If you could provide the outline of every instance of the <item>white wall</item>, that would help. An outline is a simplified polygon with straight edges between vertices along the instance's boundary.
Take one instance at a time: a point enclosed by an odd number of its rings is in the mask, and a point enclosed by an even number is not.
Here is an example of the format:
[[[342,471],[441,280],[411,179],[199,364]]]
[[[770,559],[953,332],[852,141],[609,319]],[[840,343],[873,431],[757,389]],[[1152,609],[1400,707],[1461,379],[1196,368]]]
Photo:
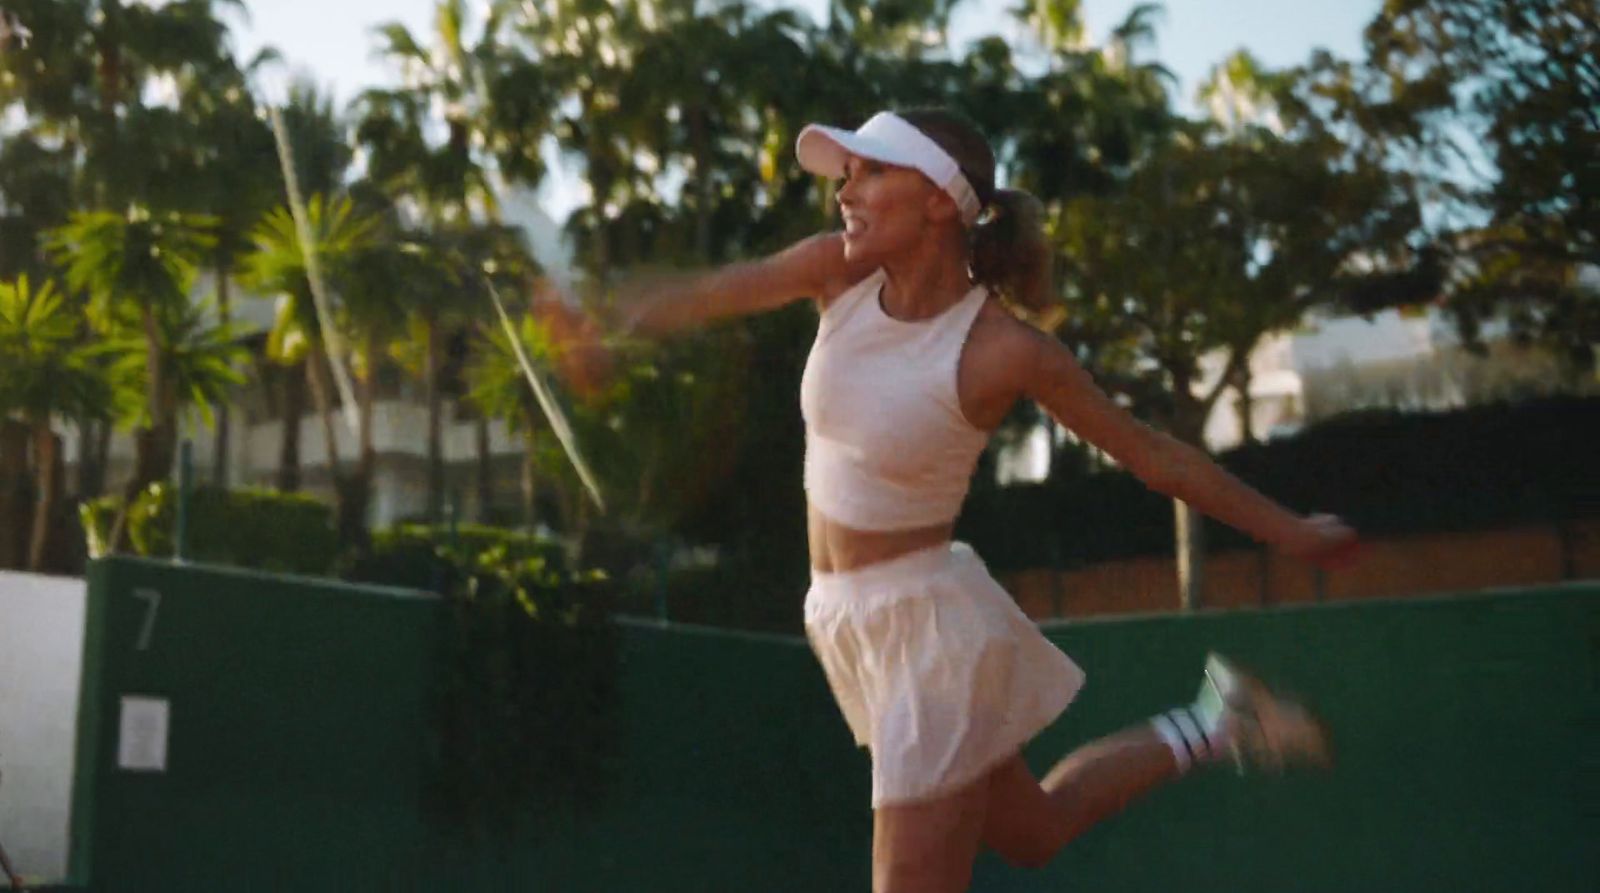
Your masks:
[[[0,571],[0,774],[0,843],[24,878],[47,880],[63,879],[67,868],[69,812],[75,749],[76,712],[80,682],[86,595],[84,580]]]

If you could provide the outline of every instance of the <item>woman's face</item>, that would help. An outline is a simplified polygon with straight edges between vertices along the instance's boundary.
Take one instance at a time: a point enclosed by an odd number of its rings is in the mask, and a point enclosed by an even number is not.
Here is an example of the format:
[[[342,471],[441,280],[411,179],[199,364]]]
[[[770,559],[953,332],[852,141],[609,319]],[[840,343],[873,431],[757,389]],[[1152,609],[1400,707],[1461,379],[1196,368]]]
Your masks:
[[[926,236],[938,189],[920,171],[852,155],[847,159],[844,179],[836,195],[844,225],[844,243],[846,259],[853,261],[879,260],[902,252]]]

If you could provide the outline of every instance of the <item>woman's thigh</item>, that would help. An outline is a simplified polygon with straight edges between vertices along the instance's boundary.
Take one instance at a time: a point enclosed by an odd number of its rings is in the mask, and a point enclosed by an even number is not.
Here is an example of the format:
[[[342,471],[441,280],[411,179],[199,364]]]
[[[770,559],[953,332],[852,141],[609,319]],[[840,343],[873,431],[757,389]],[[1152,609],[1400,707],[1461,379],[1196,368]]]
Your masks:
[[[882,806],[874,812],[873,893],[960,893],[968,888],[984,829],[991,778],[986,776],[950,794],[917,803]]]

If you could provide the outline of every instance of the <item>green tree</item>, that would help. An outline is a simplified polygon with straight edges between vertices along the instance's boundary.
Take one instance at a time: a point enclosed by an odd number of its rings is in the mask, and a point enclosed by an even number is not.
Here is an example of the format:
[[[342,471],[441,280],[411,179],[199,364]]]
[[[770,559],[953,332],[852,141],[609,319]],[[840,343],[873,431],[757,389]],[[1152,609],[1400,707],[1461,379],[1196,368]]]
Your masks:
[[[426,45],[398,22],[379,27],[380,51],[402,74],[400,88],[367,90],[357,102],[361,112],[356,139],[370,151],[369,177],[441,237],[437,244],[451,243],[459,250],[477,239],[479,223],[494,227],[499,221],[498,180],[504,175],[535,186],[545,173],[539,144],[547,131],[550,98],[541,72],[530,67],[505,44],[505,18],[516,6],[505,1],[487,4],[481,22],[475,21],[463,0],[441,0],[435,6],[434,28]],[[427,514],[434,521],[441,516],[444,495],[443,428],[444,347],[453,325],[479,326],[489,319],[487,302],[475,273],[455,280],[467,289],[420,295],[414,306],[424,334],[423,364],[418,371],[426,392],[429,417],[427,444]],[[488,428],[480,417],[477,427],[479,492],[485,497],[489,488]]]
[[[1012,183],[1033,193],[1050,205],[1085,194],[1104,195],[1114,192],[1133,167],[1169,141],[1177,123],[1170,109],[1171,73],[1157,63],[1144,61],[1142,53],[1154,43],[1154,18],[1160,7],[1141,3],[1113,30],[1105,48],[1083,45],[1080,24],[1068,27],[1064,18],[1049,25],[1050,33],[1061,33],[1045,41],[1050,50],[1049,67],[1036,78],[1025,78],[1004,96],[1005,70],[1013,64],[1001,45],[982,45],[973,51],[985,62],[985,81],[998,80],[972,114],[1004,137],[1001,149]],[[1046,3],[1054,16],[1080,15],[1076,3]]]
[[[338,310],[340,330],[350,333],[352,365],[356,380],[354,391],[358,402],[357,457],[353,473],[347,476],[345,488],[351,517],[365,519],[370,505],[377,459],[374,441],[374,411],[380,373],[390,361],[389,352],[395,339],[405,334],[407,315],[413,307],[407,299],[417,287],[418,281],[434,274],[425,260],[420,260],[405,239],[385,230],[379,238],[352,253],[342,279],[341,298]]]
[[[660,17],[663,5],[653,0],[622,4],[593,0],[557,0],[547,4],[522,4],[513,26],[523,44],[532,54],[527,63],[543,73],[550,116],[550,133],[563,151],[582,160],[590,201],[571,215],[567,228],[578,238],[584,267],[595,282],[602,282],[612,273],[611,223],[628,203],[628,185],[638,181],[638,160],[632,148],[640,141],[640,128],[651,126],[650,110],[626,107],[621,99],[624,90],[636,75],[635,60],[646,36]]]
[[[185,186],[171,201],[175,208],[214,217],[216,243],[206,264],[214,284],[217,314],[221,323],[230,324],[233,314],[233,283],[241,256],[250,249],[249,231],[283,196],[279,166],[272,163],[276,150],[273,135],[248,84],[248,74],[277,59],[275,51],[265,50],[243,71],[186,72],[176,80],[179,112],[192,135],[188,153],[172,172]],[[218,408],[212,476],[216,486],[227,485],[232,434],[231,407],[226,402]],[[298,85],[291,88],[292,97],[306,89]],[[308,160],[316,164],[315,152]]]
[[[8,149],[0,171],[13,172],[35,197],[48,191],[49,202],[23,201],[23,219],[6,222],[0,266],[20,270],[39,249],[38,234],[63,225],[69,212],[85,210],[122,211],[133,205],[160,211],[195,209],[181,200],[193,186],[187,177],[197,139],[187,115],[159,97],[167,77],[181,83],[220,83],[237,79],[237,69],[228,47],[225,13],[244,11],[243,0],[175,0],[159,4],[124,0],[5,0],[4,10],[27,37],[0,53],[0,110],[20,116],[16,141],[36,147],[31,161],[40,161],[40,152],[49,154],[47,168],[12,166],[19,159]],[[78,478],[84,493],[100,492],[110,437],[110,425],[96,422],[85,431]],[[7,203],[16,203],[21,190],[6,186]],[[40,258],[31,269],[43,271]]]
[[[397,89],[370,89],[356,101],[361,114],[355,138],[370,151],[369,176],[390,192],[414,200],[423,218],[435,225],[467,226],[475,217],[493,220],[499,216],[495,179],[498,165],[525,182],[536,185],[544,173],[538,144],[544,132],[540,119],[544,111],[537,88],[522,97],[512,96],[507,80],[524,89],[538,86],[514,67],[519,58],[503,43],[504,18],[514,5],[503,0],[488,4],[475,42],[468,38],[473,21],[463,0],[439,0],[435,7],[434,30],[426,46],[399,22],[379,26],[380,52],[402,75]],[[438,124],[439,139],[431,136]]]
[[[1133,380],[1125,392],[1144,416],[1185,443],[1204,449],[1203,428],[1222,393],[1230,386],[1248,388],[1247,358],[1265,334],[1293,326],[1312,308],[1338,303],[1372,273],[1371,260],[1412,233],[1419,215],[1415,201],[1378,167],[1349,165],[1343,145],[1322,132],[1276,134],[1264,127],[1195,125],[1137,167],[1117,194],[1076,198],[1064,206],[1059,232],[1064,250],[1064,280],[1073,328],[1067,335],[1110,384]],[[1187,506],[1176,504],[1184,607],[1197,606],[1204,546],[1200,520]],[[1216,351],[1223,357],[1223,374],[1200,391],[1201,357]]]
[[[391,345],[390,355],[409,373],[425,383],[430,382],[429,440],[441,439],[439,404],[447,390],[465,396],[470,385],[464,380],[459,348],[481,340],[485,333],[501,328],[494,314],[490,288],[497,288],[505,297],[526,293],[538,269],[516,228],[487,224],[471,226],[410,231],[400,241],[405,263],[394,268],[407,271],[397,293],[407,319],[406,330]],[[488,416],[480,412],[474,417],[477,439],[477,502],[481,513],[493,504],[492,469],[489,463]],[[441,484],[429,511],[442,511],[442,467],[438,468]]]
[[[214,426],[216,409],[232,401],[236,387],[245,381],[236,367],[245,352],[232,325],[217,323],[215,308],[206,304],[184,303],[163,317],[159,337],[157,370],[174,417],[193,409],[207,426]],[[112,389],[113,409],[125,426],[151,426],[151,403],[145,398],[152,388],[144,334],[132,326],[116,323],[90,352],[108,361],[105,372]]]
[[[290,147],[292,164],[302,195],[340,195],[353,153],[346,139],[345,128],[333,106],[332,98],[306,79],[292,81],[280,117]],[[300,421],[306,412],[308,378],[299,355],[287,365],[272,356],[287,357],[305,346],[303,342],[291,341],[284,344],[268,344],[268,387],[279,389],[284,422],[280,434],[278,470],[275,484],[280,490],[293,491],[300,488]],[[285,205],[277,205],[278,225],[290,227],[281,238],[296,238],[295,242],[277,246],[286,252],[298,244],[292,217]],[[274,188],[281,202],[287,197],[280,164],[271,167],[277,173]],[[251,222],[247,251],[256,251],[255,238],[266,215]],[[234,260],[241,265],[241,281],[250,279],[241,257]],[[270,154],[259,161],[270,166],[277,151],[275,144]],[[276,330],[287,331],[291,326],[274,324]],[[279,312],[292,315],[291,308],[283,306]],[[287,253],[281,259],[286,263],[295,262]]]
[[[39,248],[40,234],[65,223],[73,208],[73,192],[78,174],[71,156],[33,133],[25,131],[0,142],[0,276],[12,278],[24,273],[47,273],[48,265]]]
[[[88,296],[89,321],[100,332],[136,329],[143,343],[146,372],[145,411],[135,437],[137,458],[128,493],[136,493],[149,484],[165,478],[171,468],[176,444],[178,402],[177,382],[163,373],[163,331],[189,311],[189,295],[197,268],[215,245],[210,218],[174,213],[155,213],[136,207],[125,214],[106,212],[76,212],[65,226],[51,232],[46,243],[63,270],[69,287]]]
[[[338,507],[340,535],[359,538],[365,517],[354,514],[362,500],[350,500],[339,454],[331,359],[328,337],[341,338],[341,332],[328,333],[319,314],[307,266],[307,253],[315,254],[329,286],[339,295],[349,287],[354,260],[379,239],[379,219],[360,212],[349,198],[326,199],[314,194],[306,205],[306,221],[314,243],[303,246],[291,209],[282,206],[269,213],[252,232],[253,250],[243,260],[243,283],[259,295],[276,301],[277,311],[266,344],[267,358],[289,369],[291,375],[302,375],[310,389],[324,433],[329,473]],[[299,416],[285,416],[284,425],[298,427]],[[337,314],[330,322],[337,325]]]
[[[707,333],[673,345],[638,346],[624,354],[602,384],[585,381],[567,350],[577,341],[562,331],[570,315],[542,300],[513,324],[524,353],[540,378],[553,385],[582,452],[600,480],[608,505],[608,525],[635,534],[662,535],[683,521],[707,495],[715,474],[733,457],[736,430],[748,399],[738,370],[748,362],[749,344],[736,329]],[[522,487],[524,520],[530,526],[542,520],[581,542],[591,520],[581,482],[532,392],[506,330],[490,330],[476,346],[467,373],[471,399],[488,414],[506,421],[525,441]],[[559,513],[555,519],[541,519],[537,513],[542,489]]]
[[[1320,56],[1309,67],[1307,108],[1333,125],[1354,129],[1366,140],[1366,151],[1414,179],[1434,210],[1419,232],[1437,253],[1442,272],[1442,304],[1468,348],[1483,351],[1483,330],[1489,321],[1504,321],[1517,342],[1545,344],[1569,360],[1574,371],[1593,371],[1600,337],[1600,291],[1582,272],[1600,261],[1600,114],[1600,68],[1595,50],[1600,14],[1589,0],[1388,0],[1365,30],[1366,58],[1355,63]],[[1407,295],[1371,294],[1373,307],[1406,302]]]
[[[524,446],[520,470],[522,525],[531,531],[540,521],[538,506],[538,484],[541,477],[551,471],[549,459],[562,457],[552,454],[551,433],[540,407],[525,377],[509,334],[503,329],[486,329],[475,342],[467,374],[469,397],[484,415],[504,421],[512,432],[521,437]],[[548,327],[540,324],[534,316],[522,316],[515,328],[515,334],[531,363],[547,370],[556,349]]]
[[[36,571],[43,570],[58,484],[55,478],[59,442],[51,424],[54,417],[103,412],[110,398],[105,378],[79,339],[79,314],[47,280],[36,289],[25,275],[13,281],[0,283],[0,419],[16,413],[30,429],[35,471],[35,502],[26,568]]]
[[[7,0],[8,11],[31,33],[27,42],[0,55],[0,106],[18,104],[28,115],[27,128],[56,142],[83,167],[87,194],[80,206],[111,208],[137,203],[159,207],[178,185],[164,175],[171,151],[183,151],[188,133],[177,110],[147,103],[153,79],[163,75],[224,76],[235,67],[226,42],[227,26],[220,16],[222,8],[244,9],[241,0],[174,0],[159,5],[118,0]]]
[[[688,3],[666,4],[654,28],[640,35],[633,65],[651,76],[630,78],[621,85],[618,102],[627,112],[627,142],[637,163],[626,177],[623,205],[605,227],[616,265],[717,262],[749,252],[753,240],[765,241],[779,203],[805,220],[813,216],[805,205],[785,200],[784,190],[766,188],[789,182],[778,170],[793,167],[783,155],[792,147],[792,122],[805,114],[797,105],[804,86],[785,73],[802,70],[808,62],[805,45],[811,34],[794,10],[764,11],[745,3],[725,2],[704,9]],[[588,227],[598,218],[590,213],[577,233],[581,242],[591,245],[597,234]],[[668,182],[681,172],[685,180],[680,188]]]

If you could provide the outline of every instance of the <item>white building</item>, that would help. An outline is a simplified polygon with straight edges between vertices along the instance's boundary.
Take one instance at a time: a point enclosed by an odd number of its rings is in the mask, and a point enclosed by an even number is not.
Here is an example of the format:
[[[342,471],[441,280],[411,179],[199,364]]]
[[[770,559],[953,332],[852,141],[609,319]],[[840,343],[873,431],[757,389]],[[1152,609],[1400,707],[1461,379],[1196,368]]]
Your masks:
[[[1502,399],[1561,393],[1600,393],[1600,377],[1578,378],[1545,350],[1518,348],[1504,339],[1504,325],[1485,327],[1488,356],[1478,358],[1461,347],[1452,322],[1433,306],[1411,310],[1385,310],[1370,317],[1309,315],[1300,328],[1264,338],[1250,356],[1251,421],[1254,434],[1259,441],[1290,435],[1323,418],[1356,409],[1386,407],[1415,411],[1438,411]],[[1002,482],[1040,480],[1048,468],[1050,439],[1068,436],[1056,426],[1040,430],[998,458],[997,469]],[[1239,445],[1243,439],[1238,390],[1230,388],[1222,394],[1208,419],[1204,436],[1213,453]],[[1219,351],[1201,358],[1202,377],[1194,392],[1207,394],[1222,373],[1227,357]]]
[[[1265,338],[1251,356],[1252,427],[1258,439],[1287,435],[1328,416],[1363,408],[1394,408],[1411,411],[1439,411],[1500,400],[1568,393],[1600,393],[1600,379],[1575,374],[1548,351],[1537,347],[1519,348],[1505,338],[1505,324],[1486,325],[1483,335],[1489,351],[1480,357],[1462,347],[1453,323],[1432,305],[1413,311],[1386,310],[1369,318],[1310,316],[1300,330]],[[1225,391],[1207,423],[1205,437],[1212,450],[1225,450],[1242,441],[1237,390]],[[1220,373],[1224,357],[1211,355],[1202,361],[1206,376],[1200,387],[1209,387]]]

